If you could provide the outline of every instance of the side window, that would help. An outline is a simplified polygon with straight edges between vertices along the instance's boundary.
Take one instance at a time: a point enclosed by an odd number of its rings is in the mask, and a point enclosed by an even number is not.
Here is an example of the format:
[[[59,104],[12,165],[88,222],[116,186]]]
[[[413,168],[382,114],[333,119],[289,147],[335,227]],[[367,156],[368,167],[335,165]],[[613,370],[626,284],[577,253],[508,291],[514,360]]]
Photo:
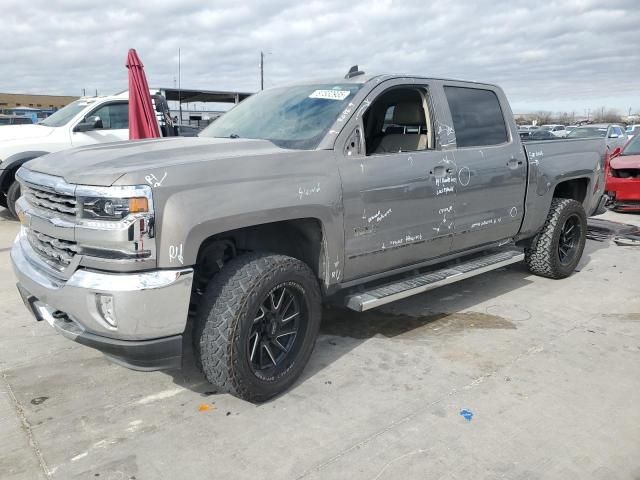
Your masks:
[[[393,87],[379,95],[374,101],[363,117],[366,151],[366,155],[392,154],[393,153],[419,151],[433,148],[433,136],[427,99],[427,89],[412,86],[410,87]]]
[[[124,103],[113,103],[101,106],[88,116],[98,116],[102,121],[103,129],[124,129],[128,128],[128,104],[123,102]]]
[[[112,105],[111,103],[109,113],[110,117],[111,129],[128,129],[129,124],[128,117],[128,103],[117,103]]]
[[[444,88],[452,116],[458,148],[503,144],[508,141],[507,129],[499,101],[495,93],[489,90],[463,87],[454,87],[448,86]]]

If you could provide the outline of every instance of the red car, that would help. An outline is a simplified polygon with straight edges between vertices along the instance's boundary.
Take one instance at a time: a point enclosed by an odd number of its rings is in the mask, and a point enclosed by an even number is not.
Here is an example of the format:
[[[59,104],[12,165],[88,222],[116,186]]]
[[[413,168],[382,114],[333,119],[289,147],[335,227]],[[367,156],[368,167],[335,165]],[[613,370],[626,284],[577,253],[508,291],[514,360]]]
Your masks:
[[[611,200],[609,205],[613,210],[623,212],[640,212],[640,135],[636,135],[633,139],[629,141],[621,152],[618,148],[613,152],[608,162],[606,181],[606,185],[605,189]]]

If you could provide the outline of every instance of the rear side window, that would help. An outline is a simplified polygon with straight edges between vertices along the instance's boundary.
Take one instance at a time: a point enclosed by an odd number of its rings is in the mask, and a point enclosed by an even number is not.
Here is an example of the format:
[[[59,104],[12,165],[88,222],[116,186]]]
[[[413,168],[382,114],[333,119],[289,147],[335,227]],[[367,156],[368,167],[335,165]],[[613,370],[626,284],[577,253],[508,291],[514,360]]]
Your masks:
[[[444,88],[453,120],[457,144],[458,148],[478,146],[484,146],[501,144],[508,141],[507,129],[499,101],[494,92],[487,90],[462,87],[449,87]]]

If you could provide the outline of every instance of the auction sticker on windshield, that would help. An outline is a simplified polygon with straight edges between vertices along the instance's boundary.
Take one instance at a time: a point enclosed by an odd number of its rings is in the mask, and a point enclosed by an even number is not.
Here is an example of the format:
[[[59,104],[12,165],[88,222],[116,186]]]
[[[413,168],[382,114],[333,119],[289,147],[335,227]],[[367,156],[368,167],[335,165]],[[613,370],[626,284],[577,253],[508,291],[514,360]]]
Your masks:
[[[351,92],[347,90],[315,90],[308,98],[313,98],[333,100],[337,100],[341,101],[345,99]]]

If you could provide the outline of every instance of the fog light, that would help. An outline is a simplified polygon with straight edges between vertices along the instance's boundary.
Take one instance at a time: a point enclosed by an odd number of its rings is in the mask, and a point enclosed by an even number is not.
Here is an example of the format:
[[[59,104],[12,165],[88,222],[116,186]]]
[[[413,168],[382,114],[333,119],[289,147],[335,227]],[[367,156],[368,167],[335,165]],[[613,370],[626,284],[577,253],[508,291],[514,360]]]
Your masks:
[[[107,323],[111,326],[115,328],[117,327],[115,316],[114,301],[112,295],[104,294],[96,294],[96,300],[98,309],[101,315]]]

